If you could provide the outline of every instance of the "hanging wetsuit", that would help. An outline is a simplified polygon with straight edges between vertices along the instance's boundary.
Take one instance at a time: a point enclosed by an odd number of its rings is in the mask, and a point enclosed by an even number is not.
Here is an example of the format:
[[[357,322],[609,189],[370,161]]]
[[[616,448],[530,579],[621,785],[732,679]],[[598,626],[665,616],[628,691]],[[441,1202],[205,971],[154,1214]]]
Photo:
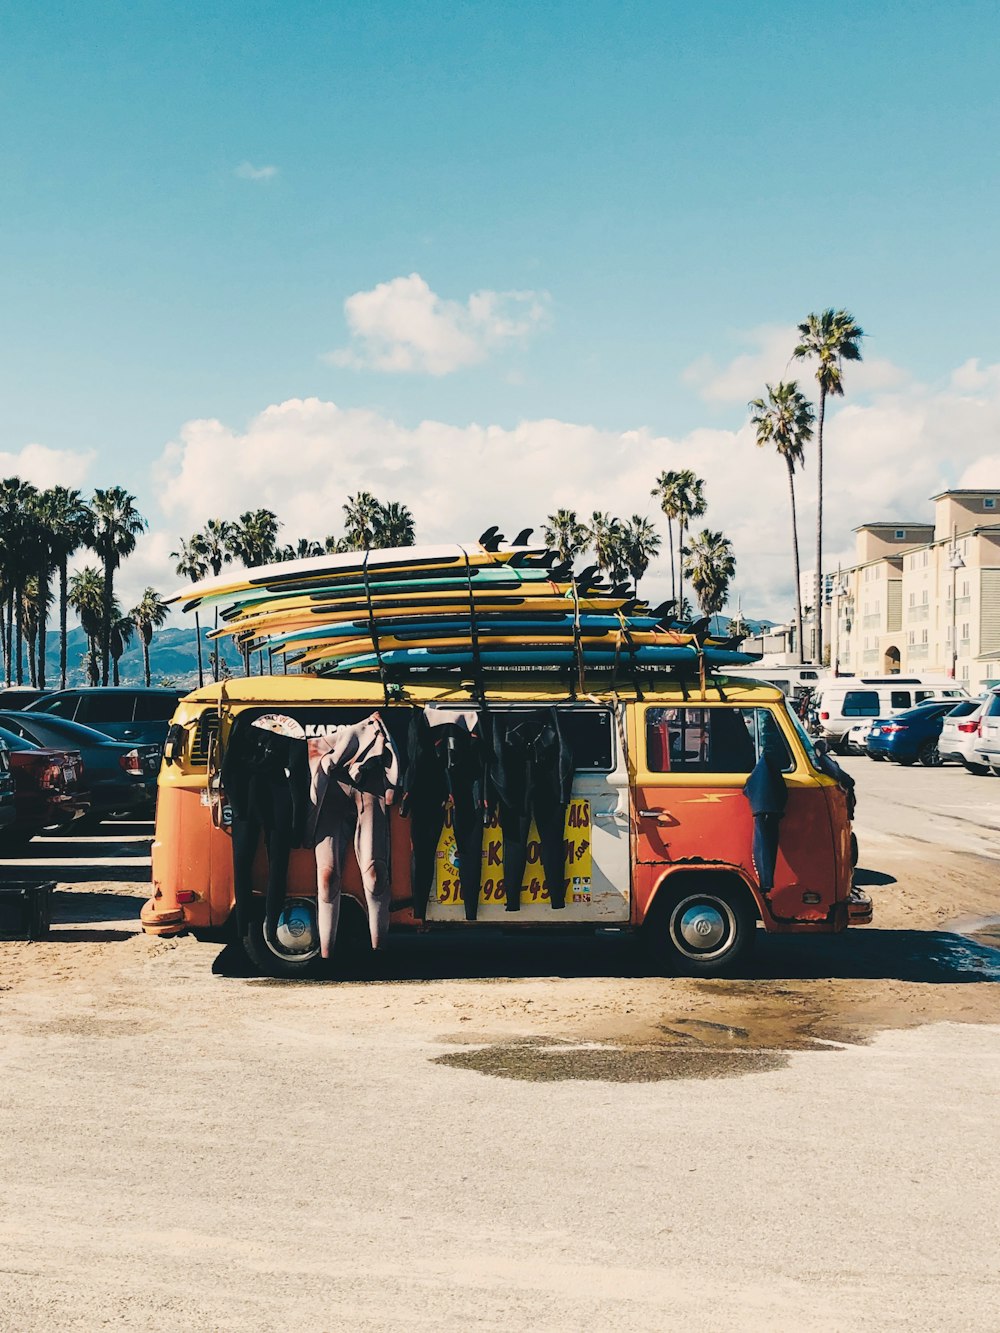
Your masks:
[[[263,832],[268,861],[265,926],[272,939],[285,901],[289,855],[292,848],[303,845],[308,807],[309,772],[305,740],[259,728],[244,713],[234,721],[221,765],[221,782],[232,813],[232,840],[237,924],[241,940],[246,937],[252,925],[253,869],[258,843]]]
[[[317,914],[322,958],[330,958],[338,926],[344,865],[352,834],[367,905],[372,948],[381,948],[388,930],[391,898],[389,808],[399,781],[399,760],[394,744],[380,716],[376,713],[357,724],[337,727],[328,735],[311,738],[308,743],[311,814],[309,828],[316,855],[317,873]]]
[[[451,795],[459,877],[466,919],[475,921],[478,909],[482,869],[483,829],[487,814],[486,772],[488,716],[473,709],[449,709],[429,707],[412,712],[408,738],[408,763],[401,811],[411,816],[412,865],[411,872],[414,917],[424,921],[435,877],[437,847],[444,824],[447,799]]]
[[[779,826],[787,804],[787,789],[779,760],[765,748],[749,776],[743,790],[748,799],[754,822],[752,854],[761,892],[768,893],[773,887],[779,844]]]
[[[572,751],[562,732],[556,708],[536,710],[529,715],[496,715],[493,730],[493,751],[490,775],[503,835],[506,912],[518,911],[526,863],[530,825],[533,816],[540,838],[541,860],[553,910],[564,908],[567,883],[565,869],[565,819],[573,782],[574,762]]]

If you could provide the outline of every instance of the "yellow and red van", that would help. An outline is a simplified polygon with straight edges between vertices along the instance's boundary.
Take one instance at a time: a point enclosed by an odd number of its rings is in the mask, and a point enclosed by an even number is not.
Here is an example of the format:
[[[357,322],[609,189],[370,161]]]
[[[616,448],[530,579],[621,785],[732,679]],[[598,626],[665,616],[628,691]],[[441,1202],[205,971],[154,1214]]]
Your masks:
[[[641,932],[666,970],[712,975],[744,960],[759,926],[772,933],[828,933],[871,920],[871,901],[852,887],[853,841],[847,791],[829,774],[778,688],[743,678],[716,678],[704,683],[669,679],[570,697],[560,681],[507,675],[481,705],[497,711],[556,707],[575,756],[575,774],[566,827],[568,890],[565,910],[552,913],[535,843],[530,843],[521,911],[504,915],[501,830],[486,828],[479,919],[466,922],[453,871],[453,837],[446,825],[439,845],[437,878],[425,922],[415,921],[411,904],[409,819],[392,808],[392,932],[503,925],[506,929],[609,929]],[[165,936],[185,930],[220,940],[235,931],[232,849],[216,761],[236,716],[247,711],[288,714],[313,735],[379,712],[402,749],[412,707],[470,707],[468,690],[449,684],[407,684],[387,694],[378,682],[285,675],[252,677],[206,686],[183,698],[174,719],[159,779],[152,895],[140,914],[145,931]],[[309,849],[292,852],[285,909],[274,941],[266,939],[261,920],[243,943],[252,961],[266,974],[292,976],[309,973],[318,954],[315,860]],[[766,739],[782,770],[787,796],[772,887],[764,888],[753,858],[753,816],[743,788]],[[345,877],[345,905],[364,902],[356,865]],[[255,872],[263,895],[267,861],[261,848]]]

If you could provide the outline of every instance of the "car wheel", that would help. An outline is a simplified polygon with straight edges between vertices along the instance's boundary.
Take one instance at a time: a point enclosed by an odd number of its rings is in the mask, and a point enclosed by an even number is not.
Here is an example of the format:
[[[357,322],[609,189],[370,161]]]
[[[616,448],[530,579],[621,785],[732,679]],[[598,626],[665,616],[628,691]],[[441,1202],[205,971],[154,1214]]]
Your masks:
[[[988,775],[990,771],[988,765],[982,764],[964,759],[962,761],[967,771],[973,775],[982,776]]]
[[[940,766],[942,762],[936,741],[932,740],[927,740],[920,748],[918,755],[921,764],[926,767],[931,767]]]
[[[278,978],[301,978],[309,975],[317,969],[319,957],[319,938],[314,899],[289,897],[286,901],[273,940],[266,938],[263,902],[243,942],[244,949],[251,962],[261,975]]]
[[[667,895],[648,919],[644,934],[653,954],[657,968],[667,974],[722,975],[747,959],[754,945],[756,933],[756,913],[744,888],[709,882],[702,888],[689,882],[683,891]]]
[[[869,751],[868,754],[869,758],[876,762],[880,762],[884,761],[885,757],[883,753]]]

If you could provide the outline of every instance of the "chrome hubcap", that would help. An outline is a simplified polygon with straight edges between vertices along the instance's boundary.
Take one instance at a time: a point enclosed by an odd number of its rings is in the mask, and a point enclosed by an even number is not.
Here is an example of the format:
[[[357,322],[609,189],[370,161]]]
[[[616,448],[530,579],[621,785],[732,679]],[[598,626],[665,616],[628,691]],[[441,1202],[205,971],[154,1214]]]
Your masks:
[[[704,959],[717,956],[729,949],[735,939],[737,927],[735,917],[728,903],[720,899],[700,895],[688,898],[677,904],[671,915],[670,928],[675,945],[687,957]]]
[[[274,938],[266,940],[268,946],[277,956],[303,960],[319,952],[319,939],[314,904],[308,899],[288,899],[285,904],[277,925]]]

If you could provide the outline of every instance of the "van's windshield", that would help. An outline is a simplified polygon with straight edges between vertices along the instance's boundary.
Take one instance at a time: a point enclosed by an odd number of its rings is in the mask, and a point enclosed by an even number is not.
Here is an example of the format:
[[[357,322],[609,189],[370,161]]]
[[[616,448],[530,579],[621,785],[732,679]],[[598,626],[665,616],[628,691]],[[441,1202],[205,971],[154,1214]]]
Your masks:
[[[815,750],[811,739],[796,712],[786,701],[786,711],[805,749],[811,764],[815,769],[820,770],[820,762],[819,757]]]

